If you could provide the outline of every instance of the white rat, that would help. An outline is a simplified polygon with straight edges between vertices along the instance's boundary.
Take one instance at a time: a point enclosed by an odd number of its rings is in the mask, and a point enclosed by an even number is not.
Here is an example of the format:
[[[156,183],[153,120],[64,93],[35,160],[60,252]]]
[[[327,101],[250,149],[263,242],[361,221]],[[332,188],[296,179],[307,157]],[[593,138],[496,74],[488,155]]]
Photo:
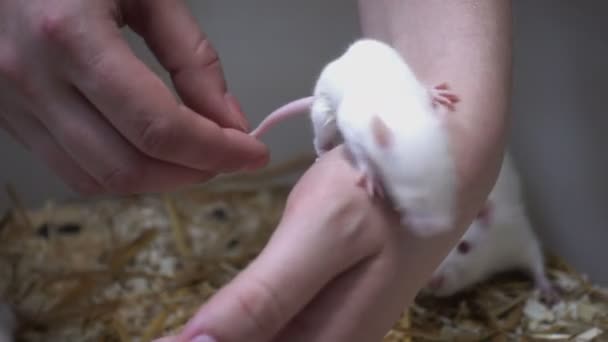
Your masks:
[[[17,321],[14,313],[8,304],[0,301],[0,342],[13,342],[15,339],[14,335],[17,324]]]
[[[420,236],[428,236],[452,229],[454,216],[453,210],[456,181],[455,169],[444,119],[444,111],[452,109],[458,98],[445,83],[431,89],[422,85],[397,51],[385,43],[370,39],[361,39],[352,44],[345,53],[324,67],[316,83],[313,96],[295,100],[272,112],[250,135],[258,137],[280,121],[310,110],[314,134],[314,147],[319,157],[336,146],[341,137],[352,162],[361,174],[358,184],[365,187],[370,195],[388,199],[401,216],[401,222]]]
[[[436,269],[425,291],[437,297],[447,297],[468,289],[474,285],[504,271],[521,270],[530,275],[545,302],[551,304],[558,300],[558,294],[546,276],[542,247],[534,232],[526,211],[520,178],[510,155],[506,153],[496,182],[488,197],[486,204],[478,216],[472,223],[459,242]]]

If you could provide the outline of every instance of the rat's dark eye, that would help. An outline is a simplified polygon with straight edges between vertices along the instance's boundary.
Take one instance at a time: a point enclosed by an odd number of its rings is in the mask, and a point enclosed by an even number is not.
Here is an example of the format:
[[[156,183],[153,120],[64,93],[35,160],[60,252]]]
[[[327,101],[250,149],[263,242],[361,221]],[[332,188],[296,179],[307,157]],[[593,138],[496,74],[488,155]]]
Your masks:
[[[469,243],[466,241],[462,241],[458,244],[457,249],[461,254],[465,254],[469,252],[471,247]]]

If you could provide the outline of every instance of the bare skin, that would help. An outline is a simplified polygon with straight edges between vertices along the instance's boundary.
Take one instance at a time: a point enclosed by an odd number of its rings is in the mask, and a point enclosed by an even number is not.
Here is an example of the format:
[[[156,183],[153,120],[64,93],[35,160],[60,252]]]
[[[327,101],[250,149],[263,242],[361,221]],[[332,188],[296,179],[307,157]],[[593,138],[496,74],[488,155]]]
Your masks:
[[[376,309],[381,319],[373,319],[366,327],[366,331],[357,331],[359,337],[354,341],[366,341],[378,335],[403,308],[400,304],[394,305],[395,295],[403,302],[408,291],[401,291],[408,286],[407,275],[394,271],[406,260],[407,252],[400,246],[411,241],[402,229],[395,229],[398,217],[380,202],[370,202],[366,190],[353,184],[358,175],[344,155],[343,147],[339,146],[322,157],[305,173],[290,193],[282,219],[267,246],[257,259],[217,294],[202,308],[177,337],[166,338],[165,341],[190,341],[194,337],[203,333],[212,335],[217,341],[335,341],[350,340],[356,323]],[[342,328],[323,332],[334,324]],[[239,324],[227,324],[237,317]],[[320,335],[310,336],[317,331]]]
[[[355,185],[358,174],[347,162],[340,146],[328,153],[305,174],[293,190],[280,225],[261,255],[244,271],[200,309],[179,335],[163,339],[167,341],[189,341],[207,334],[212,337],[198,342],[267,341],[379,341],[410,302],[477,213],[495,180],[505,138],[510,82],[510,1],[359,0],[364,34],[388,41],[405,54],[419,76],[428,85],[447,81],[462,100],[450,117],[459,175],[460,228],[447,235],[421,241],[397,228],[394,215],[378,202],[372,202],[364,189]],[[165,189],[210,178],[215,173],[263,164],[267,157],[264,146],[246,133],[243,117],[226,91],[217,59],[181,1],[148,0],[114,1],[92,0],[1,0],[0,9],[0,117],[8,131],[48,162],[65,180],[83,192],[126,193]],[[143,63],[132,56],[117,29],[126,22],[145,38],[172,76],[185,105],[181,105]]]
[[[264,341],[380,341],[405,307],[411,304],[420,288],[426,285],[433,271],[454,246],[483,204],[497,177],[506,137],[511,65],[511,18],[509,2],[496,0],[483,2],[427,0],[359,0],[364,35],[388,41],[406,56],[423,82],[434,85],[447,81],[461,99],[455,111],[449,115],[451,137],[455,150],[460,183],[458,193],[459,228],[445,235],[420,240],[397,228],[394,214],[376,202],[371,201],[366,189],[356,185],[359,175],[350,165],[339,147],[325,155],[302,177],[290,196],[287,209],[276,233],[261,255],[231,283],[205,304],[178,336],[168,337],[161,341],[195,341],[194,337],[206,334],[214,338],[197,340],[201,342]]]
[[[146,0],[1,0],[0,5],[0,124],[18,141],[46,162],[53,171],[75,190],[84,194],[125,194],[165,190],[207,180],[218,173],[263,166],[268,161],[268,151],[262,143],[246,134],[248,124],[235,98],[228,91],[217,54],[182,1]],[[181,100],[177,99],[157,76],[133,54],[120,32],[122,25],[128,25],[144,38],[161,63],[170,73]]]

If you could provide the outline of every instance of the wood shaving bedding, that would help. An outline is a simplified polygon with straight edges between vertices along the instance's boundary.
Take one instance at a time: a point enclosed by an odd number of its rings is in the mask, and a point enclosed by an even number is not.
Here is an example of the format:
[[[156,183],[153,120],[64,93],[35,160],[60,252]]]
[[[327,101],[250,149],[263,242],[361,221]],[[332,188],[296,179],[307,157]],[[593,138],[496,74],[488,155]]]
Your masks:
[[[178,331],[203,303],[242,269],[260,252],[279,220],[291,185],[274,184],[266,180],[305,168],[314,158],[306,156],[255,175],[229,177],[200,187],[169,194],[66,203],[49,202],[42,208],[28,210],[21,205],[16,191],[9,186],[8,193],[16,206],[0,217],[0,295],[16,308],[21,322],[19,339],[23,341],[146,341]],[[563,301],[551,308],[544,306],[529,279],[517,274],[503,274],[480,284],[466,293],[447,299],[419,296],[413,306],[405,311],[385,337],[383,342],[455,341],[608,341],[608,290],[594,286],[582,275],[554,255],[547,259],[549,276],[563,291]]]

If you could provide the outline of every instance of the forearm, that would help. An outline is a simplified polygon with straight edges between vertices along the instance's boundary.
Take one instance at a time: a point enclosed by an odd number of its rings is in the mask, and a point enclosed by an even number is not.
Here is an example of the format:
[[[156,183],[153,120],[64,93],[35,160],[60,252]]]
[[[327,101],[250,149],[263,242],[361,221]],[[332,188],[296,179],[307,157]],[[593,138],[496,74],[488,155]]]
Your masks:
[[[500,165],[507,131],[511,81],[511,2],[506,0],[471,1],[415,0],[359,0],[361,24],[364,35],[384,41],[395,47],[407,60],[420,80],[430,87],[447,81],[462,100],[457,105],[457,110],[448,117],[452,142],[460,182],[458,191],[459,221],[463,225],[470,221],[493,185]]]

